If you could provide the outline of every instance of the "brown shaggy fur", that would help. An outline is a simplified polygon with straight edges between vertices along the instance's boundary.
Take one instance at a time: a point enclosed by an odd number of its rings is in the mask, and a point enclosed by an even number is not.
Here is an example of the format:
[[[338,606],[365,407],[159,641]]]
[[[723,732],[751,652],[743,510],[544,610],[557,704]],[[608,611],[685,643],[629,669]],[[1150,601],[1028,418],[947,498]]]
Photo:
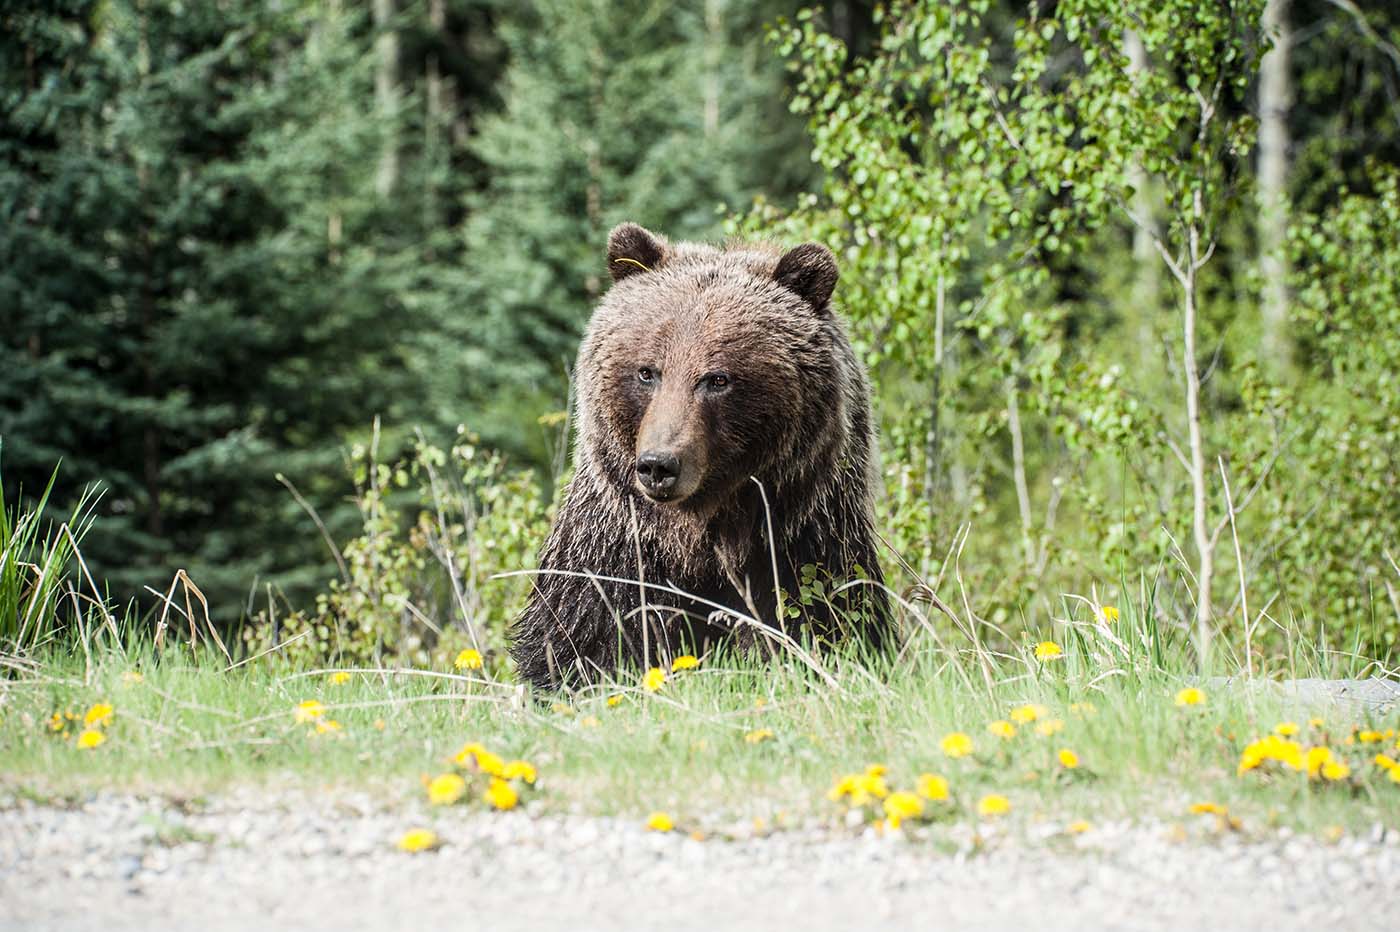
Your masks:
[[[513,651],[523,677],[542,687],[590,680],[623,664],[651,665],[683,651],[700,651],[728,634],[739,644],[768,643],[761,633],[715,608],[721,606],[778,627],[774,573],[789,602],[798,592],[803,566],[814,565],[839,584],[859,570],[880,584],[870,509],[876,455],[866,378],[829,300],[838,275],[834,257],[822,246],[808,243],[785,253],[764,245],[671,244],[634,224],[622,224],[609,236],[609,268],[615,283],[593,315],[578,358],[576,471],[544,550],[530,603],[516,624]],[[828,643],[849,634],[848,618],[874,643],[887,639],[888,609],[879,585],[855,585],[831,605],[817,604],[782,625],[793,636]],[[650,491],[638,457],[653,450],[669,454],[678,468],[672,487]]]

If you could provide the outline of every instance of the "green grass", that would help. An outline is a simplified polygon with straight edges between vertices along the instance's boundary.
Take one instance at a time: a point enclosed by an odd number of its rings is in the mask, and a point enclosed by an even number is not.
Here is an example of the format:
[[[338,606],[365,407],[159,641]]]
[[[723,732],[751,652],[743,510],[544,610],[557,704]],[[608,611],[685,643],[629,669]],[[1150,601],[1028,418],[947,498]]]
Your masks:
[[[948,777],[955,797],[945,821],[968,822],[982,793],[1003,793],[1012,801],[1011,823],[1152,816],[1186,821],[1188,804],[1205,800],[1227,805],[1248,832],[1282,824],[1306,831],[1400,824],[1400,787],[1371,762],[1379,746],[1343,743],[1355,727],[1395,729],[1400,715],[1369,722],[1336,708],[1321,711],[1326,727],[1308,732],[1309,709],[1291,707],[1268,689],[1208,686],[1205,705],[1179,709],[1172,698],[1185,681],[1145,662],[1113,661],[1098,642],[1066,637],[1066,657],[1046,664],[988,655],[949,654],[931,645],[872,666],[838,658],[826,666],[834,686],[800,663],[708,658],[700,669],[676,674],[654,695],[628,684],[537,701],[513,684],[447,675],[381,671],[355,674],[337,686],[326,672],[282,670],[268,657],[232,670],[208,652],[100,649],[44,657],[32,672],[0,681],[0,782],[13,791],[44,796],[130,788],[192,797],[238,784],[301,788],[368,787],[392,801],[422,795],[421,776],[441,772],[460,745],[475,739],[503,756],[528,759],[540,769],[536,798],[545,811],[581,811],[637,818],[664,808],[685,824],[714,824],[726,820],[841,816],[825,794],[837,776],[877,762],[888,766],[891,788],[912,788],[917,773],[932,772]],[[1294,773],[1236,775],[1240,749],[1286,719],[1303,725],[1305,743],[1326,742],[1350,761],[1355,775],[1345,783],[1322,785]],[[87,752],[48,728],[50,715],[69,709],[78,716],[99,700],[116,709],[103,746]],[[1042,703],[1065,727],[1049,738],[1024,725],[1011,741],[993,738],[985,726],[1022,703]],[[320,699],[343,728],[337,735],[318,735],[292,719],[295,704]],[[938,749],[941,736],[957,729],[972,735],[978,752],[972,758],[949,760]],[[1075,750],[1083,766],[1069,773],[1054,761],[1058,748]],[[746,732],[771,728],[775,739],[750,745]],[[1072,715],[1070,705],[1092,702],[1094,715]],[[140,669],[141,682],[125,682],[122,674]]]

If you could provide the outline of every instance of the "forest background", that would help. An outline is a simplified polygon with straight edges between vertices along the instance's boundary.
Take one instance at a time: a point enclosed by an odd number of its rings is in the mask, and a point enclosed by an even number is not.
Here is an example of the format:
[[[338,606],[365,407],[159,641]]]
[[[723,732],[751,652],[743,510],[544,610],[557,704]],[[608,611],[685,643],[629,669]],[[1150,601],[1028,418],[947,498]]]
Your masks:
[[[141,626],[203,600],[211,628],[250,650],[288,642],[307,654],[428,661],[480,643],[493,665],[529,579],[496,575],[531,568],[568,463],[569,368],[583,324],[603,288],[606,230],[628,218],[679,240],[738,235],[827,242],[843,262],[839,301],[876,382],[886,490],[878,505],[887,568],[901,594],[960,606],[989,644],[1009,646],[1086,605],[1130,603],[1208,656],[1214,642],[1247,667],[1286,657],[1300,636],[1343,658],[1394,660],[1400,627],[1400,242],[1400,6],[1334,0],[825,4],[809,12],[778,2],[351,0],[0,0],[0,469],[7,508],[20,515],[53,483],[46,514],[72,527],[84,557],[69,582]],[[37,638],[18,615],[0,621],[0,638]]]

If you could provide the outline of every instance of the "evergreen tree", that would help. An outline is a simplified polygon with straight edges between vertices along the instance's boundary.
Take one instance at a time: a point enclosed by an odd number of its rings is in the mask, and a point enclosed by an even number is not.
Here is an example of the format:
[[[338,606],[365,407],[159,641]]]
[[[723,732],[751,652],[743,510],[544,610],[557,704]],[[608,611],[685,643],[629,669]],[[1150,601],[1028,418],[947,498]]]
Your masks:
[[[385,288],[387,262],[375,233],[395,206],[374,201],[372,177],[381,142],[372,114],[367,33],[358,18],[306,2],[271,6],[252,0],[196,5],[165,0],[22,4],[5,16],[1,248],[6,325],[0,333],[0,431],[5,449],[6,488],[35,487],[61,456],[65,492],[96,482],[104,488],[98,531],[89,538],[86,556],[119,597],[163,584],[183,566],[228,620],[258,577],[293,586],[322,581],[323,544],[275,477],[283,472],[323,503],[343,486],[342,447],[346,433],[418,393],[406,356],[415,321]]]

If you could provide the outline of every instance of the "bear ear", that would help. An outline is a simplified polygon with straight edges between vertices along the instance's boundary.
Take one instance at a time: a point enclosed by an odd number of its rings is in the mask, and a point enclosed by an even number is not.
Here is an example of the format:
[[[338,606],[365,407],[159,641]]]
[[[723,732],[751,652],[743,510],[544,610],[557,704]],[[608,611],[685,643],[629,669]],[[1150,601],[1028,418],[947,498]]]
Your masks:
[[[825,246],[810,242],[795,247],[782,256],[774,272],[774,281],[805,299],[816,311],[823,312],[829,310],[829,302],[838,278],[838,270],[835,257]]]
[[[657,270],[666,257],[666,241],[635,223],[625,222],[615,227],[608,236],[608,269],[614,282],[620,281],[630,275]]]

